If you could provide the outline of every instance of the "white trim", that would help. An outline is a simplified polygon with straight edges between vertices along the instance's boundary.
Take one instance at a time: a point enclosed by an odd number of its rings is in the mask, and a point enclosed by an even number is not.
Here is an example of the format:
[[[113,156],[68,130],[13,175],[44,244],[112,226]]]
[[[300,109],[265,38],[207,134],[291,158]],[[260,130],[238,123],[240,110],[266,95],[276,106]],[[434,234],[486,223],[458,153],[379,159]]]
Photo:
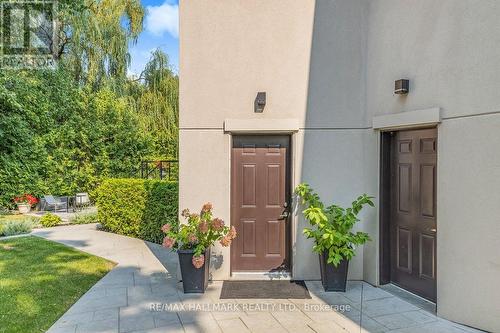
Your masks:
[[[299,131],[299,126],[300,120],[291,118],[287,118],[285,119],[226,119],[224,122],[224,131],[231,133],[291,133]]]
[[[386,131],[389,130],[395,130],[407,128],[411,128],[438,125],[441,121],[440,108],[436,107],[437,108],[432,108],[391,114],[375,116],[373,118],[373,129]]]

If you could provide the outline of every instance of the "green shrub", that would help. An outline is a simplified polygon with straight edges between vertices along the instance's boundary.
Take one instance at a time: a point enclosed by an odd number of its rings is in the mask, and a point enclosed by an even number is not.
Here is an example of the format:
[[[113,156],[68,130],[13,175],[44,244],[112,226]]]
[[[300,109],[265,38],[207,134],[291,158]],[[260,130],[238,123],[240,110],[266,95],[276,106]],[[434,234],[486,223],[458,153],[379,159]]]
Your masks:
[[[0,235],[6,236],[10,236],[22,234],[30,233],[32,229],[36,224],[36,220],[32,218],[24,218],[26,219],[10,220],[6,220],[0,224]]]
[[[40,220],[40,224],[44,227],[52,227],[56,226],[62,222],[62,220],[59,216],[49,213],[47,214],[45,214]]]
[[[88,213],[86,214],[78,214],[74,216],[74,217],[69,220],[70,224],[86,224],[97,223],[97,213]]]
[[[139,238],[160,244],[164,236],[160,227],[166,223],[178,224],[178,186],[176,182],[169,182],[157,180],[127,179],[108,179],[103,182],[96,191],[96,201],[98,208],[98,220],[105,230],[119,234]]]

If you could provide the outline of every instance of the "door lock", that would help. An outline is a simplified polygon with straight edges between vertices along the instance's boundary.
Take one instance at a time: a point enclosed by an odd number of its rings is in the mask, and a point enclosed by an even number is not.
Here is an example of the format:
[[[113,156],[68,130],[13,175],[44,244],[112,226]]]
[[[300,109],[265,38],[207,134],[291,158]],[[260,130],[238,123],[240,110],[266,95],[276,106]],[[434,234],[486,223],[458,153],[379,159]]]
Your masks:
[[[284,212],[279,216],[279,220],[285,220],[289,217],[289,213],[290,212],[286,211]]]
[[[288,202],[284,202],[283,206],[284,210],[280,216],[279,215],[279,220],[285,220],[289,217],[290,213],[288,207],[289,207],[289,203]]]

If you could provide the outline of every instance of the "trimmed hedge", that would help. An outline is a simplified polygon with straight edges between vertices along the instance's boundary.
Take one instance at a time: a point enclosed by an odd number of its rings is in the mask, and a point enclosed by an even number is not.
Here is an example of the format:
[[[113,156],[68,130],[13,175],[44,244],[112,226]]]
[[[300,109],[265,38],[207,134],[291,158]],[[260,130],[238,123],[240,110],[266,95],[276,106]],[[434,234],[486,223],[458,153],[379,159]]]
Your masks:
[[[178,182],[169,182],[157,180],[129,179],[106,179],[98,188],[96,192],[96,202],[98,209],[97,218],[105,230],[119,234],[138,238],[157,243],[161,243],[164,236],[161,230],[161,226],[168,222],[176,224],[178,220]]]

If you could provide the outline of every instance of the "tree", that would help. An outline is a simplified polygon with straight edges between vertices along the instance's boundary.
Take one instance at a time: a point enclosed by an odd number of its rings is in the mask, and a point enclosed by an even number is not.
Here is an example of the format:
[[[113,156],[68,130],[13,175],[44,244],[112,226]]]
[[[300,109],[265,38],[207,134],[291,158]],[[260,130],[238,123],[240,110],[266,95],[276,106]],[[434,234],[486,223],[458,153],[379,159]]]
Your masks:
[[[114,86],[118,89],[126,82],[127,69],[130,63],[130,56],[128,52],[129,43],[136,41],[143,28],[144,9],[139,0],[65,0],[62,4],[58,18],[59,33],[58,40],[54,45],[54,53],[63,67],[72,72],[75,80],[80,83],[86,84],[96,90],[106,83]]]
[[[95,92],[88,88],[77,85],[65,70],[19,71],[0,71],[0,206],[12,206],[12,198],[26,192],[38,196],[45,194],[72,195],[80,191],[92,192],[104,177],[130,177],[140,164],[141,160],[151,155],[153,141],[149,133],[143,132],[139,124],[138,116],[125,97],[121,97],[109,89],[101,89]]]
[[[130,84],[129,91],[132,97],[131,101],[135,106],[144,132],[152,133],[155,149],[155,156],[150,157],[154,159],[176,158],[178,145],[178,118],[179,110],[178,103],[179,79],[177,75],[172,72],[169,60],[168,55],[159,50],[153,52],[151,57],[140,77],[141,83]]]

